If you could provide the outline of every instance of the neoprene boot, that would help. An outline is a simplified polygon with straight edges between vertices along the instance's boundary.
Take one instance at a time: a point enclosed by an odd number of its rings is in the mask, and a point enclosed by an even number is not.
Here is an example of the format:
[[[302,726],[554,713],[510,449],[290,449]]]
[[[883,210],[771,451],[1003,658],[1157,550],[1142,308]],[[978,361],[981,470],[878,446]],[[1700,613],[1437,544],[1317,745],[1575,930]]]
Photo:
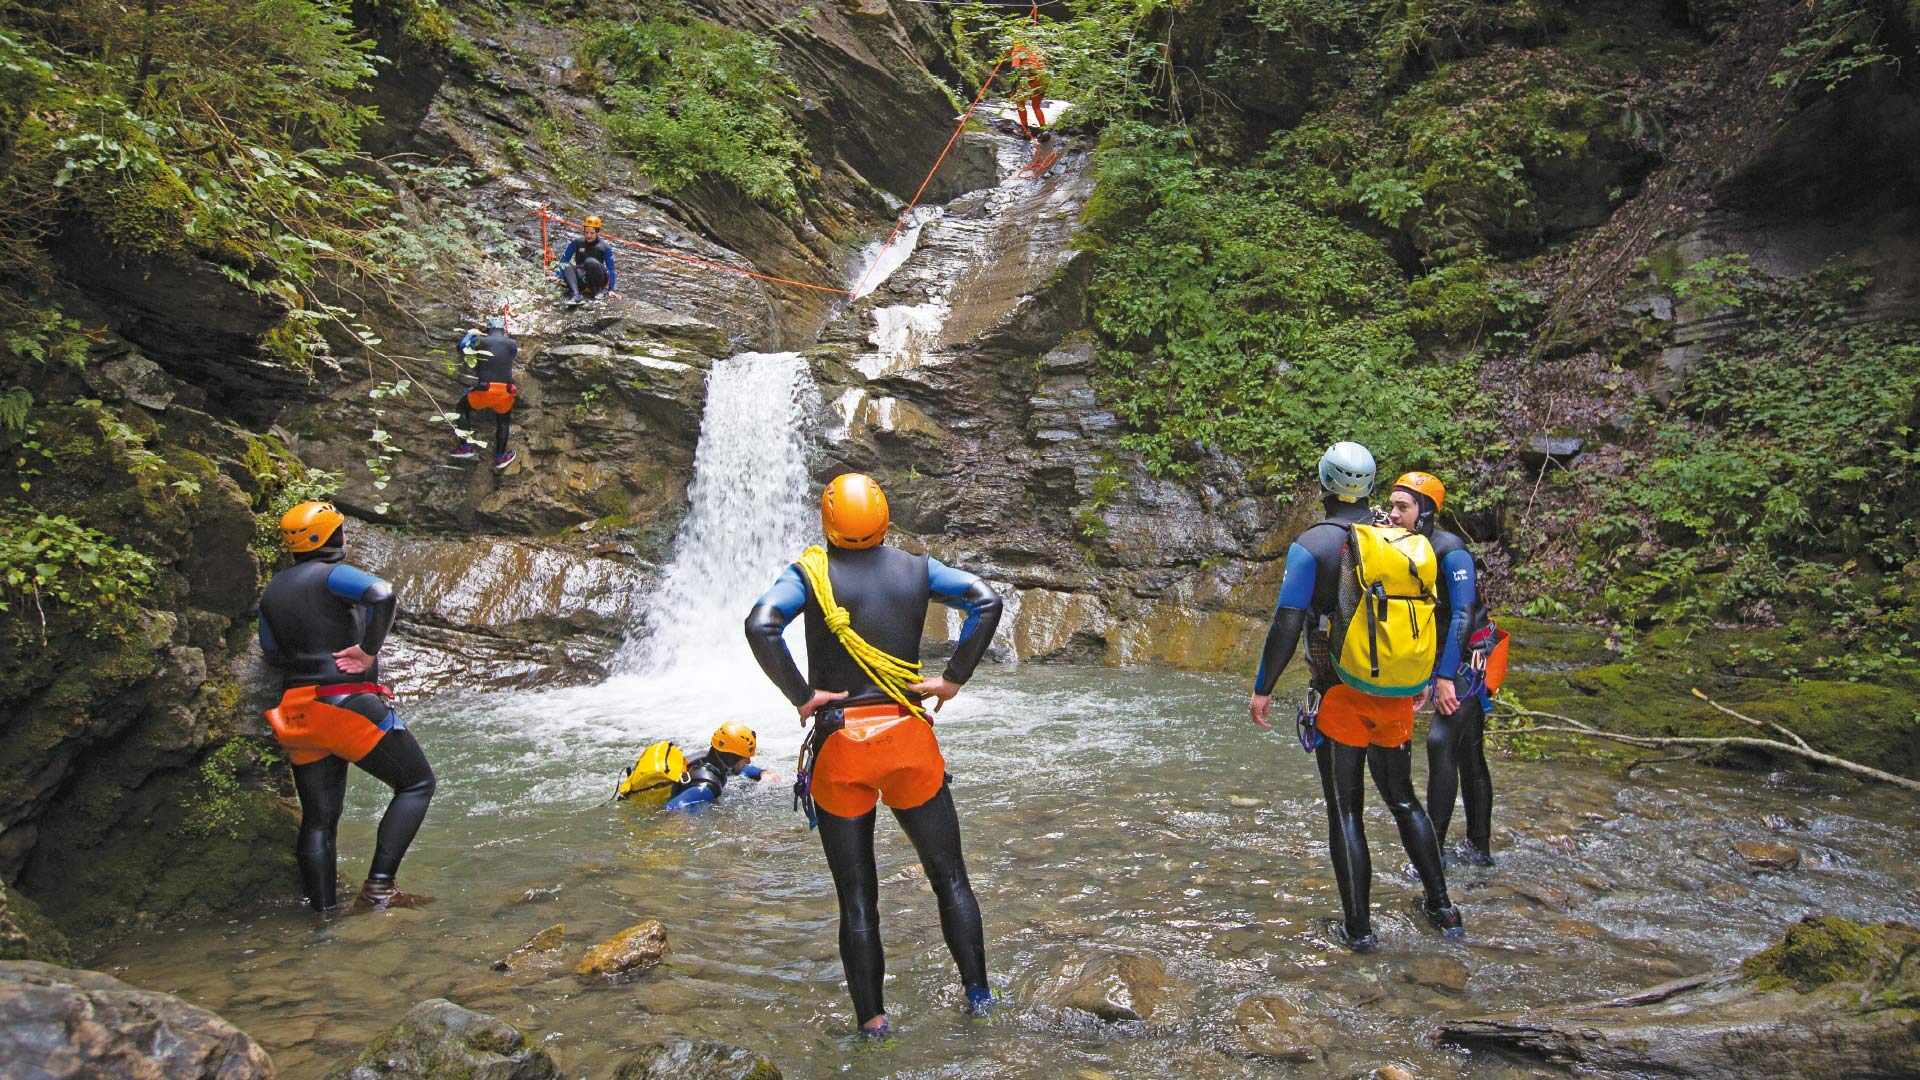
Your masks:
[[[1464,933],[1462,917],[1455,906],[1450,903],[1440,907],[1423,906],[1423,912],[1428,921],[1447,938],[1452,939],[1462,937]]]
[[[353,904],[355,911],[367,911],[400,908],[420,907],[433,902],[435,898],[402,892],[397,887],[392,877],[375,877],[367,878]]]

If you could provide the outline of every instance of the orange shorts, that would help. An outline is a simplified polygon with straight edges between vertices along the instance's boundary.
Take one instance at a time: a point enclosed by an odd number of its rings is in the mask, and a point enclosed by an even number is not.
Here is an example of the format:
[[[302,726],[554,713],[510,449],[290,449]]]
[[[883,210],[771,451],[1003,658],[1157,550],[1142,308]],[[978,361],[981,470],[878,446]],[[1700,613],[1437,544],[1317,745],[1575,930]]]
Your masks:
[[[826,739],[813,766],[810,794],[820,809],[839,817],[859,817],[873,810],[881,799],[892,809],[912,809],[932,799],[945,783],[945,762],[930,724],[895,705],[854,706],[845,710],[846,726]]]
[[[1338,683],[1325,692],[1318,711],[1317,727],[1322,735],[1344,745],[1355,747],[1372,746],[1399,747],[1412,739],[1414,716],[1414,699],[1378,697],[1361,692],[1343,683]]]
[[[502,414],[508,413],[513,409],[517,396],[513,384],[496,382],[489,384],[486,389],[475,389],[468,392],[466,399],[469,406],[477,410],[491,411]]]
[[[306,765],[333,755],[355,763],[369,753],[385,734],[381,728],[360,713],[316,700],[317,686],[288,688],[277,706],[265,714],[279,742],[293,765]]]

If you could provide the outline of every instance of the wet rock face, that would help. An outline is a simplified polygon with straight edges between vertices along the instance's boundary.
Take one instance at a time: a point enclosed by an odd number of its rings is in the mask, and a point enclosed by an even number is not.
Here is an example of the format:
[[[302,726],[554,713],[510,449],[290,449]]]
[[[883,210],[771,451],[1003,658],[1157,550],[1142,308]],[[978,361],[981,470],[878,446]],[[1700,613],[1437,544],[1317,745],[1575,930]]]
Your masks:
[[[351,1064],[329,1073],[327,1080],[552,1080],[560,1073],[547,1051],[531,1043],[523,1032],[502,1020],[435,998],[416,1004],[398,1023],[374,1039]]]
[[[658,965],[670,951],[666,928],[657,920],[648,920],[632,927],[591,949],[575,967],[575,974],[582,976],[610,976],[644,972]]]
[[[614,1080],[782,1080],[783,1074],[771,1060],[751,1050],[712,1041],[674,1040],[654,1044],[622,1063],[614,1074]]]
[[[0,1075],[24,1080],[269,1080],[276,1075],[269,1055],[247,1035],[213,1013],[194,1007],[168,994],[136,989],[106,975],[30,961],[0,961]]]

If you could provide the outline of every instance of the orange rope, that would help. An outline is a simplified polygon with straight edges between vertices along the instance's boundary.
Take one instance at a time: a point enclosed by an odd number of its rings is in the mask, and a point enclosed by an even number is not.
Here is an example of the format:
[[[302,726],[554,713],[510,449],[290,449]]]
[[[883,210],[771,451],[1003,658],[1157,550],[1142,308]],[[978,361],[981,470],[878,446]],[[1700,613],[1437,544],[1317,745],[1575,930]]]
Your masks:
[[[549,214],[546,204],[542,203],[540,209],[542,246],[545,269],[551,270],[554,261],[554,257],[549,238],[548,226]]]
[[[892,245],[947,155],[964,129],[971,116],[986,95],[999,71],[1005,64],[1012,51],[1008,50],[999,60],[976,96],[961,117],[959,122],[943,149],[912,199],[898,217],[886,241],[850,295],[858,298],[874,271],[881,263],[881,258]]]
[[[602,230],[599,234],[605,239],[656,255],[742,276],[823,292],[849,296],[854,294],[848,290],[818,285],[755,272],[714,262],[677,252],[614,236]],[[547,217],[573,228],[585,228],[580,224],[556,215],[550,215],[542,208],[543,228]]]

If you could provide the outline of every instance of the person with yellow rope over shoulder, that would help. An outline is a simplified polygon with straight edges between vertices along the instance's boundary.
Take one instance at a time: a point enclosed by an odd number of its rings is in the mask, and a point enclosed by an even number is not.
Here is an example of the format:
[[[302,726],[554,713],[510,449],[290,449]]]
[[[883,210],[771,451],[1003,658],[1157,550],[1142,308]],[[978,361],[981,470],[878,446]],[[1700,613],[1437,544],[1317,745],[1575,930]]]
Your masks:
[[[884,956],[879,935],[874,834],[878,803],[884,800],[910,839],[938,899],[943,934],[960,973],[969,1012],[990,1008],[980,911],[962,858],[958,818],[943,757],[922,701],[933,698],[935,712],[971,677],[999,623],[1002,601],[980,577],[884,544],[889,515],[884,493],[869,476],[845,473],[828,484],[820,502],[827,545],[809,548],[756,603],[745,623],[748,641],[761,668],[796,708],[803,723],[814,721],[795,792],[817,823],[840,905],[839,948],[862,1035],[879,1036],[889,1029],[882,998]],[[933,598],[966,613],[959,641],[943,674],[927,675],[919,663],[922,630]],[[810,671],[802,676],[781,636],[787,624],[803,614]]]

